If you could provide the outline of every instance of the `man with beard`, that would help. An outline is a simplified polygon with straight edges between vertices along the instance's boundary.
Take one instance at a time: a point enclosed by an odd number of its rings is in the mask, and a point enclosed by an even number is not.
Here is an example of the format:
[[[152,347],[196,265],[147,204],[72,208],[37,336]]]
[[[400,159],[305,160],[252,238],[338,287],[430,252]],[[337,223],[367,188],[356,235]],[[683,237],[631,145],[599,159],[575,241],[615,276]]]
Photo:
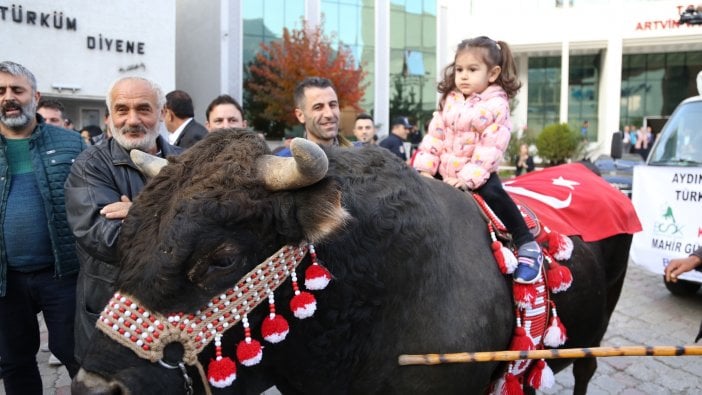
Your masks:
[[[86,147],[78,134],[40,122],[36,110],[40,96],[34,75],[23,66],[9,61],[0,62],[0,198],[0,349],[0,364],[6,394],[41,394],[43,387],[36,360],[40,337],[37,313],[42,312],[49,334],[49,348],[65,366],[72,378],[77,372],[79,367],[73,356],[73,339],[76,283],[78,262],[75,252],[75,240],[71,234],[65,216],[63,183],[68,175],[73,162]]]
[[[295,115],[300,123],[304,125],[305,131],[305,138],[323,146],[331,146],[352,147],[351,142],[339,134],[340,107],[336,92],[330,80],[320,77],[307,77],[297,85],[294,91]],[[277,156],[293,156],[289,148],[278,151]]]
[[[109,126],[112,133],[111,138],[98,145],[91,146],[77,158],[65,183],[66,207],[69,225],[77,240],[77,252],[80,263],[77,291],[77,307],[75,328],[76,358],[80,362],[95,328],[96,321],[101,311],[115,291],[113,284],[120,270],[117,255],[117,245],[123,219],[127,216],[133,200],[143,188],[146,180],[130,159],[129,151],[136,149],[163,157],[180,153],[181,148],[170,145],[159,133],[159,122],[163,121],[165,98],[160,87],[152,81],[138,77],[125,77],[116,81],[110,86],[106,100],[110,115]]]

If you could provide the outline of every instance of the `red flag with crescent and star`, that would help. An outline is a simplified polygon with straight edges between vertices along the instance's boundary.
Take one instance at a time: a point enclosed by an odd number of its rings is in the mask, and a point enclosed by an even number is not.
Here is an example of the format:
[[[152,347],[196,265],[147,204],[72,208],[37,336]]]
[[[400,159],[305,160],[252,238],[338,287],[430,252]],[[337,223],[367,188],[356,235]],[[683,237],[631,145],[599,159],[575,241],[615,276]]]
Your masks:
[[[579,235],[584,241],[597,241],[621,233],[632,234],[643,230],[630,199],[581,163],[574,163],[547,168],[529,173],[503,183],[505,189],[515,200],[520,201],[536,212],[542,223],[555,231],[570,236]]]

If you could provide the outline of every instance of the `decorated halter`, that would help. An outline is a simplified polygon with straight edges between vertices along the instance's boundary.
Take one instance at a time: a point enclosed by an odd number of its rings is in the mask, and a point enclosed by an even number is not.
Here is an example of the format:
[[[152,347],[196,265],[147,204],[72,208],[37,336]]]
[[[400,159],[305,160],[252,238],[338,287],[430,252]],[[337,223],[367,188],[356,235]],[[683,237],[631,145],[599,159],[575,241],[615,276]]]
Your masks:
[[[232,288],[215,297],[205,306],[193,314],[175,313],[165,316],[156,312],[151,312],[133,297],[116,292],[101,314],[96,327],[114,340],[133,351],[140,357],[153,362],[162,361],[164,348],[171,342],[180,342],[184,348],[183,361],[189,365],[196,365],[201,369],[196,356],[214,339],[216,358],[209,363],[207,379],[214,386],[222,388],[232,384],[236,377],[236,363],[229,358],[222,355],[221,338],[224,333],[239,322],[243,323],[245,338],[238,344],[236,353],[240,363],[248,367],[261,361],[262,348],[259,342],[251,337],[251,331],[247,315],[265,299],[269,300],[269,316],[262,322],[261,333],[263,338],[272,343],[283,341],[289,330],[287,320],[275,312],[274,291],[290,276],[295,294],[290,302],[291,311],[297,318],[302,319],[312,316],[316,309],[316,300],[312,294],[299,289],[295,270],[305,256],[310,253],[312,263],[305,272],[305,285],[307,289],[314,290],[324,289],[331,279],[330,272],[317,262],[316,253],[313,244],[302,243],[297,246],[287,245],[250,271]]]

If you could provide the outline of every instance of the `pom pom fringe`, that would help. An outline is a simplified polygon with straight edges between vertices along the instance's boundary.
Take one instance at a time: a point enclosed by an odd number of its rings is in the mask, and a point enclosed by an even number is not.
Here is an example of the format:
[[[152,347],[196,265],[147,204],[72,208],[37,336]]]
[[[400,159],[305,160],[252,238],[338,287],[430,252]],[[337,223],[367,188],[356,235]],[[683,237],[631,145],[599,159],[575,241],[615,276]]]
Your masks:
[[[238,344],[236,352],[237,357],[241,364],[248,366],[252,366],[259,363],[262,358],[262,348],[260,342],[254,339],[247,339],[242,341]]]
[[[548,251],[556,260],[562,261],[570,259],[573,249],[573,244],[572,240],[568,237],[563,235],[556,232],[551,231],[548,235]]]
[[[215,360],[211,360],[208,366],[208,371],[207,375],[209,383],[213,386],[219,388],[224,388],[230,386],[236,379],[236,365],[230,358],[226,357]]]
[[[553,372],[543,359],[538,361],[530,372],[527,380],[527,384],[531,387],[538,390],[542,389],[551,388],[555,382],[555,378]]]
[[[524,308],[529,309],[532,307],[532,303],[535,301],[537,294],[536,287],[532,284],[523,284],[514,282],[513,285],[513,297],[516,305],[520,308]]]
[[[303,291],[293,297],[290,302],[290,307],[294,315],[299,319],[304,319],[312,316],[316,310],[316,299],[311,293]]]
[[[573,279],[570,269],[563,265],[561,265],[551,259],[550,263],[550,267],[547,273],[547,284],[552,293],[556,293],[564,291],[568,289],[572,284]]]
[[[263,338],[267,341],[271,343],[278,343],[284,340],[289,332],[289,325],[286,319],[279,315],[268,316],[263,322],[261,328],[261,333]]]
[[[522,386],[518,379],[514,374],[510,373],[505,373],[504,378],[499,380],[495,393],[499,395],[522,395],[524,394]]]
[[[534,350],[534,345],[532,339],[527,335],[525,329],[519,325],[515,330],[514,335],[511,342],[510,350],[519,351]]]

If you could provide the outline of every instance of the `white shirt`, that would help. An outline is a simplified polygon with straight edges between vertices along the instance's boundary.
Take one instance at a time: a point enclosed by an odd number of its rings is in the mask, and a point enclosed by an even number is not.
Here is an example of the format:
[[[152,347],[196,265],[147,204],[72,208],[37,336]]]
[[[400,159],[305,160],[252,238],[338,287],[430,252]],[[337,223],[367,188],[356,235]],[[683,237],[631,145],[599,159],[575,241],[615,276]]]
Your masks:
[[[176,141],[177,141],[183,130],[187,125],[193,118],[189,118],[181,124],[173,133],[169,133],[168,140],[171,145],[174,145]]]

